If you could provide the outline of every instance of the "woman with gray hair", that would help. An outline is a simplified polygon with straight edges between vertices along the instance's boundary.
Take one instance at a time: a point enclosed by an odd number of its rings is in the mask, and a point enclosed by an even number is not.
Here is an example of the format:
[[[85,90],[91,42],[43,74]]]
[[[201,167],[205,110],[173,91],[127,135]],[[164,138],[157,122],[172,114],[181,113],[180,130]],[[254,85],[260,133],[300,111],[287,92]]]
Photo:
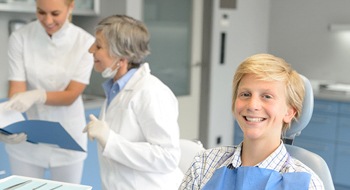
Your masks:
[[[178,102],[172,91],[157,78],[150,73],[149,64],[144,62],[144,58],[149,54],[149,34],[145,25],[141,22],[125,15],[114,15],[104,19],[96,26],[96,40],[89,50],[94,56],[94,69],[108,79],[103,83],[106,99],[98,119],[91,115],[91,120],[83,131],[87,132],[90,139],[96,139],[98,143],[102,185],[103,189],[148,189],[152,190],[161,189],[177,189],[183,176],[182,172],[177,168],[180,158],[178,116]]]

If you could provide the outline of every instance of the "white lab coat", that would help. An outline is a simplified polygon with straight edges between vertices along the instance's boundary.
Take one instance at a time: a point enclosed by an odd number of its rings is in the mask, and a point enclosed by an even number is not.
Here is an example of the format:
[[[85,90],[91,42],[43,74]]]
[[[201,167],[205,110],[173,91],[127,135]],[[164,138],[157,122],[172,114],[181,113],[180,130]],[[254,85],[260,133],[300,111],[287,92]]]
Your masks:
[[[37,20],[14,32],[10,37],[8,54],[10,67],[9,70],[9,80],[16,81],[26,81],[28,90],[39,89],[44,89],[47,91],[63,91],[72,80],[86,84],[88,85],[93,65],[93,56],[88,53],[88,49],[94,41],[94,37],[85,31],[67,21],[62,28],[58,31],[50,38]],[[83,103],[80,95],[75,102],[68,106],[33,105],[27,112],[28,119],[39,119],[60,122],[65,129],[78,143],[83,149],[87,149],[87,136],[81,132],[86,125]],[[58,148],[46,145],[38,145],[25,142],[16,145],[7,144],[6,149],[9,155],[21,161],[43,167],[52,167],[68,165],[84,160],[86,157],[86,153]]]
[[[124,190],[124,189],[133,190],[167,190],[178,189],[180,183],[183,177],[181,171],[177,168],[180,158],[178,116],[178,103],[176,98],[170,89],[154,76],[150,74],[149,64],[145,63],[136,72],[124,87],[111,102],[106,110],[106,102],[101,109],[100,119],[106,121],[111,130],[105,148],[99,147],[99,154],[102,183],[103,189]]]

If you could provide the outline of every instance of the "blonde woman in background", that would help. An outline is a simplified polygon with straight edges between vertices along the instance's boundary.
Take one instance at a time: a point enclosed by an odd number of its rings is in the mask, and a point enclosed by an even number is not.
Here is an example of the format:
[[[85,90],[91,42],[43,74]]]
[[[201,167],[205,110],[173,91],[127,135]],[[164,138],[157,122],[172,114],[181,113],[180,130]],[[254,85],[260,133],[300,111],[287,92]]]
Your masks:
[[[37,20],[32,22],[12,33],[9,42],[8,54],[9,62],[9,101],[5,104],[9,109],[26,112],[28,119],[34,119],[54,121],[59,122],[83,149],[87,149],[87,136],[81,132],[86,124],[83,103],[81,95],[89,81],[93,64],[93,56],[88,53],[88,49],[94,41],[94,37],[82,29],[74,25],[70,21],[71,14],[74,7],[74,0],[36,0],[36,14]],[[6,150],[9,156],[12,174],[39,178],[43,178],[46,169],[50,169],[50,175],[53,180],[74,183],[80,183],[82,175],[84,159],[87,153],[57,148],[47,145],[27,143],[21,134],[15,139],[17,144],[6,143]]]

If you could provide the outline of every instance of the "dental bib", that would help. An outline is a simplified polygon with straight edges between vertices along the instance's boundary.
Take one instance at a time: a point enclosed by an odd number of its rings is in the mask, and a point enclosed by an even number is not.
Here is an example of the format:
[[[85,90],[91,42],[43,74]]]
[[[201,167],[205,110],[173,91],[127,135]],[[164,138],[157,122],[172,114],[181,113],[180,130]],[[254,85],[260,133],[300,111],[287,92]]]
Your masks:
[[[309,173],[304,172],[280,173],[274,170],[256,167],[247,167],[245,166],[232,169],[225,167],[220,168],[214,172],[214,174],[203,188],[202,190],[308,190],[311,177]]]

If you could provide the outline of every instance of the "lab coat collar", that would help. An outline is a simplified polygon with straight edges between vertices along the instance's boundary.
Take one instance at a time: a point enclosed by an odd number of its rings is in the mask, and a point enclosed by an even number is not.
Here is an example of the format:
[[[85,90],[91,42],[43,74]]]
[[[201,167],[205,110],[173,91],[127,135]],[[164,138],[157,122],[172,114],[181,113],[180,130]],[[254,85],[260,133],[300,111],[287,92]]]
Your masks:
[[[64,37],[67,32],[70,24],[70,21],[67,19],[61,28],[53,34],[52,34],[51,38],[54,40],[55,39],[61,38],[63,35]]]
[[[36,24],[40,26],[39,29],[40,27],[40,32],[48,38],[46,39],[56,39],[60,38],[66,34],[68,30],[70,23],[71,25],[70,21],[66,20],[62,27],[50,37],[47,33],[45,29],[41,24],[39,20],[35,20]]]
[[[141,64],[139,69],[137,69],[137,70],[133,76],[128,82],[125,86],[124,89],[127,90],[131,90],[135,87],[135,83],[136,83],[144,77],[144,76],[149,75],[151,71],[148,63],[144,63],[142,64]]]
[[[137,70],[138,69],[134,68],[130,70],[125,74],[121,78],[114,82],[113,78],[106,80],[102,85],[106,97],[108,101],[107,100],[108,104],[106,105],[110,105],[109,104],[120,91],[125,87],[128,82],[132,77]],[[111,91],[114,91],[114,93],[111,93]]]

